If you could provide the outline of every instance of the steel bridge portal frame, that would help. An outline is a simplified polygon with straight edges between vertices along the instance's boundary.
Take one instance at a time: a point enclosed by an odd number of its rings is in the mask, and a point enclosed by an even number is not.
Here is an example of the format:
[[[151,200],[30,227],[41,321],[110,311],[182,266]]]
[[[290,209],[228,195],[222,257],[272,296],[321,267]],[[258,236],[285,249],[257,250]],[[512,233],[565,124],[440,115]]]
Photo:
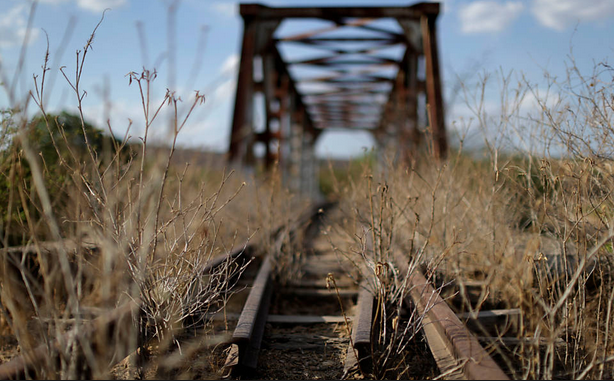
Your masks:
[[[322,132],[328,129],[361,130],[371,132],[381,151],[391,143],[406,161],[414,152],[424,146],[437,159],[444,159],[447,151],[447,140],[445,128],[437,42],[436,23],[440,4],[428,2],[404,7],[335,7],[273,8],[258,4],[240,4],[240,13],[244,21],[242,46],[228,157],[231,164],[254,168],[258,161],[253,148],[258,144],[264,144],[262,164],[266,170],[278,163],[286,184],[292,189],[313,195],[316,187],[317,165],[315,155],[315,143]],[[333,21],[332,27],[277,39],[273,35],[284,19],[311,19]],[[291,43],[323,49],[326,53],[324,57],[292,62],[285,62],[278,48],[277,43]],[[291,76],[288,67],[292,65],[314,66],[330,68],[336,75],[301,80]],[[376,34],[372,36],[317,37],[340,27],[353,27]],[[264,128],[257,132],[254,124],[255,94],[262,94],[264,101]],[[400,61],[376,54],[378,50],[399,44],[406,49]],[[373,21],[381,18],[394,19],[400,24],[401,33],[370,25]],[[318,93],[302,93],[296,88],[299,83],[320,83],[332,90]],[[395,78],[374,74],[373,70],[381,67],[398,67]],[[362,43],[361,49],[339,49],[338,43]],[[420,111],[419,98],[422,94],[424,121],[420,127]],[[363,59],[343,60],[344,56],[361,54]],[[384,101],[380,105],[376,100],[383,97]]]

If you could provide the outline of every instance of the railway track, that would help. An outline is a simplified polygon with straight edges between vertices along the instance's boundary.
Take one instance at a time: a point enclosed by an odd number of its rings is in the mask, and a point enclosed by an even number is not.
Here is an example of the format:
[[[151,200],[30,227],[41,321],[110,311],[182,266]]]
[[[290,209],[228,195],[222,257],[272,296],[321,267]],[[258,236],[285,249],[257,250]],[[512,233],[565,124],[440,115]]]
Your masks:
[[[276,315],[271,314],[272,299],[283,297],[284,290],[271,286],[271,261],[268,257],[263,263],[254,282],[233,335],[232,345],[225,363],[226,377],[242,377],[271,379],[302,375],[307,379],[323,378],[317,371],[322,369],[322,365],[313,367],[307,360],[302,364],[294,364],[295,369],[287,369],[285,374],[269,374],[266,362],[283,360],[283,353],[266,353],[272,348],[289,351],[301,351],[306,360],[318,352],[322,353],[334,337],[321,335],[318,343],[314,341],[306,343],[301,335],[305,332],[302,326],[320,323],[341,324],[347,327],[345,337],[337,342],[345,347],[345,356],[337,356],[337,361],[323,360],[333,371],[323,375],[329,378],[344,378],[357,369],[364,376],[368,377],[371,367],[375,323],[374,318],[374,292],[366,282],[341,289],[335,284],[332,291],[316,293],[308,288],[309,283],[303,282],[301,287],[285,292],[305,296],[313,292],[322,299],[326,296],[339,299],[339,315],[325,316],[319,311],[324,302],[308,304],[311,308],[307,314],[290,316]],[[423,315],[423,333],[441,375],[450,379],[509,379],[494,360],[419,271],[415,271],[410,278],[407,303],[416,307],[419,315]],[[344,283],[344,264],[337,268],[322,258],[335,255],[324,251],[311,256],[304,267],[314,266],[321,271],[311,271],[322,279],[341,279]],[[356,299],[351,314],[346,314],[347,306],[340,300],[342,294]],[[408,265],[401,255],[394,259],[401,273],[406,273]],[[280,334],[280,329],[273,326],[285,323],[284,329],[294,334]],[[279,340],[286,340],[285,345],[279,345]]]
[[[295,276],[280,283],[275,274],[276,258],[270,254],[253,261],[242,282],[246,288],[238,294],[238,306],[213,318],[234,328],[233,333],[216,348],[226,348],[221,374],[226,378],[295,379],[331,379],[368,377],[373,366],[374,330],[378,323],[372,286],[349,275],[346,270],[352,266],[330,250],[328,242],[319,237],[318,215],[323,209],[318,205],[294,229],[307,229],[302,243],[306,248],[301,267]],[[422,335],[432,355],[431,361],[437,368],[429,377],[437,373],[445,379],[509,379],[507,375],[461,319],[475,323],[477,317],[457,316],[440,296],[436,286],[429,283],[422,273],[414,271],[409,278],[409,291],[405,302],[423,316]],[[37,377],[37,365],[62,352],[46,345],[42,345],[0,366],[0,379]],[[139,308],[137,300],[91,322],[83,334],[85,338],[101,337],[100,332],[109,334],[121,324],[132,321]],[[156,370],[149,375],[174,377],[179,373],[174,364],[167,366],[162,361]],[[212,268],[255,249],[251,246],[248,251],[239,250],[211,261]],[[407,272],[407,260],[399,254],[394,261],[401,274]],[[509,312],[499,313],[492,311],[483,313],[481,319],[496,319],[509,316]],[[56,347],[64,345],[70,332],[53,342]],[[137,349],[126,347],[120,359]]]
[[[290,279],[284,287],[273,283],[273,259],[267,257],[263,262],[252,286],[232,337],[232,343],[225,365],[226,376],[233,377],[291,378],[296,379],[339,378],[350,368],[357,364],[356,357],[347,355],[350,342],[357,344],[359,359],[365,354],[361,345],[369,341],[372,312],[372,295],[366,290],[359,288],[346,273],[347,264],[327,248],[328,242],[316,240],[313,252],[307,255],[301,269],[300,281]],[[292,367],[281,367],[275,366],[280,360]],[[313,235],[307,235],[308,240],[314,239]]]

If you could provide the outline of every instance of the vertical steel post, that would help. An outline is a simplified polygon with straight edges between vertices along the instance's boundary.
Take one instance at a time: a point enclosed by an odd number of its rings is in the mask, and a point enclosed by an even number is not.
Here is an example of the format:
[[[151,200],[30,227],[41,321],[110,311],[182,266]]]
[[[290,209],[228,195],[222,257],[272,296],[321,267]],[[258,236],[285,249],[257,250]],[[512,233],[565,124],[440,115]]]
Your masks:
[[[274,60],[272,54],[267,53],[262,56],[263,68],[263,81],[265,105],[265,130],[263,136],[263,141],[265,145],[265,149],[264,166],[266,170],[271,169],[274,162],[273,154],[271,150],[272,136],[272,132],[271,123],[274,117],[271,109],[274,96],[275,83],[276,81]]]
[[[433,139],[433,154],[438,159],[445,159],[447,155],[447,139],[444,120],[442,89],[441,85],[436,26],[437,13],[433,14],[426,14],[421,17],[421,26],[426,67],[426,83],[427,103],[429,119],[429,124]]]
[[[253,114],[253,67],[256,33],[256,23],[249,19],[245,19],[240,64],[238,76],[237,85],[229,149],[229,162],[236,164],[254,164],[252,163],[245,163],[248,149],[251,149],[249,140],[252,134]]]
[[[290,103],[289,84],[289,74],[282,71],[279,75],[278,87],[276,91],[276,96],[279,102],[278,118],[279,120],[279,131],[277,135],[278,146],[277,159],[278,162],[281,167],[282,177],[285,183],[289,185],[289,178],[291,162],[289,157],[290,153],[290,143],[289,138],[291,135],[291,120],[292,112],[290,112],[291,102]]]
[[[401,139],[405,148],[402,159],[408,164],[412,161],[412,158],[416,157],[415,152],[420,146],[422,138],[418,124],[418,80],[417,76],[418,70],[418,55],[414,52],[410,52],[407,57],[406,64],[406,74],[404,86],[406,91],[405,118]]]

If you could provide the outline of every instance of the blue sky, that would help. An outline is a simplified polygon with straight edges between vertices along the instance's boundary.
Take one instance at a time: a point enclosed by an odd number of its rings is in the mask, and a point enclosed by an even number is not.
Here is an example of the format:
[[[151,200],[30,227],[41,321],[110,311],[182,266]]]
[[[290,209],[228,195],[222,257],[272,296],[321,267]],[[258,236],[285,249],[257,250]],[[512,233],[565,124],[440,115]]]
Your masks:
[[[41,0],[36,7],[24,65],[18,77],[17,94],[23,100],[32,86],[32,74],[40,75],[46,46],[45,31],[49,38],[50,51],[49,78],[56,76],[54,82],[48,82],[48,110],[55,111],[62,109],[76,112],[76,99],[58,69],[62,65],[69,78],[75,74],[75,51],[83,47],[105,8],[110,8],[97,32],[83,72],[81,87],[87,91],[83,104],[86,118],[100,125],[109,114],[113,130],[119,135],[123,135],[132,120],[130,135],[135,137],[142,133],[144,126],[139,92],[134,83],[129,87],[128,72],[141,72],[142,67],[155,68],[159,74],[153,86],[152,99],[159,103],[169,85],[168,30],[169,0]],[[440,53],[446,97],[450,111],[447,121],[453,131],[452,122],[469,114],[460,97],[451,97],[460,77],[473,84],[482,72],[514,71],[516,80],[522,74],[533,83],[542,83],[544,69],[557,76],[564,76],[571,47],[581,71],[590,72],[595,62],[612,61],[614,49],[614,1],[608,0],[445,0],[438,24],[440,36]],[[195,89],[206,95],[206,102],[196,110],[180,136],[178,144],[224,151],[228,140],[243,22],[237,12],[237,2],[230,0],[184,0],[179,2],[175,19],[176,84],[174,88],[187,105]],[[0,59],[3,78],[10,82],[14,77],[31,7],[29,0],[0,0]],[[320,156],[339,156],[358,155],[372,143],[366,134],[337,132],[325,135],[319,140],[317,149]],[[333,5],[411,5],[409,1],[381,1],[312,0],[308,1],[264,0],[260,2],[270,6]],[[159,139],[166,138],[163,120],[153,133]],[[6,94],[3,90],[0,94],[0,108],[11,106]],[[487,103],[494,105],[498,101],[494,84]],[[62,45],[63,36],[70,26],[69,39]],[[293,30],[290,25],[282,25],[280,31]],[[30,105],[30,113],[36,109]]]

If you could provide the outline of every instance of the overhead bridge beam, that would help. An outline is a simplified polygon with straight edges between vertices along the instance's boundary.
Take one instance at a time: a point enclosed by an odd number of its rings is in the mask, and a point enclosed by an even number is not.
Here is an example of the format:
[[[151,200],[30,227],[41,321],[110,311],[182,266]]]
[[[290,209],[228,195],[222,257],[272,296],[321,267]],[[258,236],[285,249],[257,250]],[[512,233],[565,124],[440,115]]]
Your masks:
[[[305,18],[337,19],[342,18],[406,18],[418,20],[425,14],[439,14],[439,3],[424,2],[407,7],[398,6],[393,7],[302,7],[274,8],[259,4],[240,4],[240,12],[244,19],[250,17],[261,19]]]
[[[341,129],[368,131],[373,135],[382,151],[386,146],[393,146],[403,159],[411,159],[416,151],[430,146],[434,158],[445,159],[447,149],[436,28],[439,3],[425,2],[403,7],[315,7],[277,8],[256,4],[240,4],[240,11],[244,24],[241,57],[228,157],[232,164],[250,167],[278,165],[288,186],[314,195],[314,177],[317,173],[314,149],[316,141],[323,131]],[[313,18],[331,22],[328,26],[287,36],[276,36],[277,28],[283,20]],[[296,43],[317,47],[320,52],[317,56],[298,59],[281,55],[279,46]],[[315,66],[326,71],[316,78],[303,75],[302,69]],[[405,50],[401,58],[391,56],[386,50],[389,46],[403,46]],[[354,28],[361,31],[360,35],[327,34],[340,29]],[[381,24],[372,25],[376,19],[395,20],[399,25],[394,29]],[[256,120],[264,120],[258,126]]]

